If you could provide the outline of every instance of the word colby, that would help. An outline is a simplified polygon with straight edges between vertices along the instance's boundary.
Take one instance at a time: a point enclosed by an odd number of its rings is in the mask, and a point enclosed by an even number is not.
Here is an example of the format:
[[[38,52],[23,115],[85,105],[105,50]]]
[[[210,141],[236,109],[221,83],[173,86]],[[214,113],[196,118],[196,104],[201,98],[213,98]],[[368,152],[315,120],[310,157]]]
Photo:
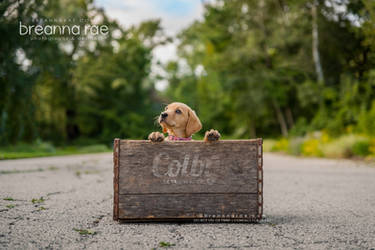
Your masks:
[[[209,176],[208,170],[209,164],[210,166],[210,161],[206,160],[206,161],[199,160],[199,155],[195,155],[190,161],[190,155],[185,155],[184,160],[181,162],[177,160],[170,160],[169,156],[165,153],[157,154],[153,160],[153,164],[152,171],[154,176],[157,177],[167,176],[170,177],[176,177],[179,175],[184,176],[199,177],[205,174],[205,176]],[[163,170],[162,163],[167,163],[165,162],[169,162],[167,168]],[[191,161],[191,167],[189,172],[188,167]]]
[[[40,25],[25,25],[19,22],[19,35],[23,36],[26,35],[36,35],[40,36],[45,35],[78,35],[76,36],[83,35],[108,35],[109,29],[107,25],[90,25],[86,24],[85,26],[73,25],[72,26],[66,25],[44,25],[46,26]]]

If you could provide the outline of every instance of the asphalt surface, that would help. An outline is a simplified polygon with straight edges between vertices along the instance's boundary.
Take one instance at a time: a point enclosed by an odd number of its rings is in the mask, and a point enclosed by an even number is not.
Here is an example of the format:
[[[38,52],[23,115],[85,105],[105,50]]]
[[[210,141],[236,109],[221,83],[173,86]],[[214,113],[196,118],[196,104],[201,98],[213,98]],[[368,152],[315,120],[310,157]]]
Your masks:
[[[368,249],[375,248],[375,167],[363,163],[343,160],[305,159],[271,154],[264,154],[264,210],[265,218],[260,224],[230,224],[226,223],[214,224],[119,224],[112,220],[112,154],[99,154],[0,161],[0,249],[42,249],[46,248],[61,249],[144,249],[161,248],[161,241],[175,249],[207,249],[211,248],[228,249],[236,248],[241,249],[257,248],[266,249],[302,249]],[[14,201],[3,199],[12,197]]]

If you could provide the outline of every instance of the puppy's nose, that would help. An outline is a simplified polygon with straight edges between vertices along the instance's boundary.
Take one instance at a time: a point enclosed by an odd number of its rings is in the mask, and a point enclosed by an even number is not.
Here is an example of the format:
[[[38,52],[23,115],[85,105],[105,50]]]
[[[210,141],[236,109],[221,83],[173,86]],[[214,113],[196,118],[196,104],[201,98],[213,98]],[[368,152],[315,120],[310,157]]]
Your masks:
[[[162,118],[165,118],[169,115],[165,112],[163,112],[161,115]]]

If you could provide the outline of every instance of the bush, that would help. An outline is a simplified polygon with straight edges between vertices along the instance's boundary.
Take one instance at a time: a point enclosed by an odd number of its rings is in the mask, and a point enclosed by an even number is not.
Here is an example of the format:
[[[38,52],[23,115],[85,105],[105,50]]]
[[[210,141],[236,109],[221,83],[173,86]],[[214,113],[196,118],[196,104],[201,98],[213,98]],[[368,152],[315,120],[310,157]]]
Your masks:
[[[267,152],[271,152],[276,143],[276,140],[270,139],[267,139],[263,140],[263,151]]]
[[[307,156],[315,156],[320,157],[324,156],[322,151],[321,148],[321,141],[317,139],[313,138],[314,139],[308,139],[302,143],[302,155]]]
[[[282,138],[276,141],[274,140],[265,140],[264,147],[264,151],[285,152],[294,155],[335,158],[349,158],[355,156],[365,157],[370,156],[375,156],[375,140],[362,135],[352,134],[343,135],[337,138],[330,137],[328,133],[324,131],[316,131],[304,137],[286,138]]]
[[[291,129],[289,132],[289,135],[293,137],[294,136],[302,136],[306,134],[309,130],[310,129],[309,124],[306,119],[307,118],[302,117],[298,119],[296,123]]]
[[[107,152],[111,150],[105,145],[103,144],[95,144],[97,145],[92,145],[83,147],[78,150],[81,153],[86,153],[103,152]]]
[[[301,155],[302,151],[302,147],[305,139],[302,137],[296,137],[298,138],[294,138],[290,139],[289,144],[288,150],[287,152],[293,155],[297,155],[295,156]]]
[[[56,151],[55,147],[50,143],[48,142],[43,142],[39,140],[38,139],[36,143],[35,144],[35,148],[34,146],[35,151],[39,151],[51,153],[57,152]]]
[[[7,152],[41,152],[52,153],[56,152],[56,149],[51,143],[47,142],[43,142],[39,140],[38,139],[35,143],[31,144],[24,143],[20,143],[6,147],[2,147],[1,150]]]
[[[323,145],[322,151],[323,151],[325,156],[327,157],[336,158],[348,158],[356,155],[363,156],[360,152],[364,152],[363,150],[364,146],[360,144],[362,144],[367,140],[369,140],[367,138],[362,136],[352,134],[350,135],[344,135],[335,140],[334,140],[329,143]]]
[[[281,140],[276,141],[276,142],[272,148],[271,151],[281,151],[286,152],[288,151],[289,143],[288,139],[284,138],[279,139]]]
[[[375,139],[372,139],[370,142],[369,151],[370,155],[375,157]]]
[[[370,140],[361,140],[363,141],[358,141],[355,143],[354,144],[352,150],[354,155],[359,156],[366,156],[370,155]]]
[[[375,101],[373,101],[371,107],[372,108],[368,111],[362,111],[360,115],[359,114],[358,125],[358,130],[363,133],[373,136],[375,136]]]

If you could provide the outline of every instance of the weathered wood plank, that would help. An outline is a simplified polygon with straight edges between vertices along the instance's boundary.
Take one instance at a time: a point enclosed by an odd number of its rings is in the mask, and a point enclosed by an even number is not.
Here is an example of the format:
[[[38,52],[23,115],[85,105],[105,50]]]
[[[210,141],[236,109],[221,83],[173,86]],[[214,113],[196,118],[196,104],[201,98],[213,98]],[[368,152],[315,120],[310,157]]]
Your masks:
[[[156,194],[134,195],[120,195],[119,212],[119,217],[128,219],[147,218],[178,218],[182,219],[195,218],[249,218],[254,215],[258,205],[257,202],[256,194],[204,194]]]
[[[119,194],[177,193],[257,193],[257,172],[258,168],[257,141],[246,140],[242,141],[221,141],[214,143],[207,143],[200,141],[151,143],[147,141],[139,141],[121,140],[120,145],[119,184]]]

